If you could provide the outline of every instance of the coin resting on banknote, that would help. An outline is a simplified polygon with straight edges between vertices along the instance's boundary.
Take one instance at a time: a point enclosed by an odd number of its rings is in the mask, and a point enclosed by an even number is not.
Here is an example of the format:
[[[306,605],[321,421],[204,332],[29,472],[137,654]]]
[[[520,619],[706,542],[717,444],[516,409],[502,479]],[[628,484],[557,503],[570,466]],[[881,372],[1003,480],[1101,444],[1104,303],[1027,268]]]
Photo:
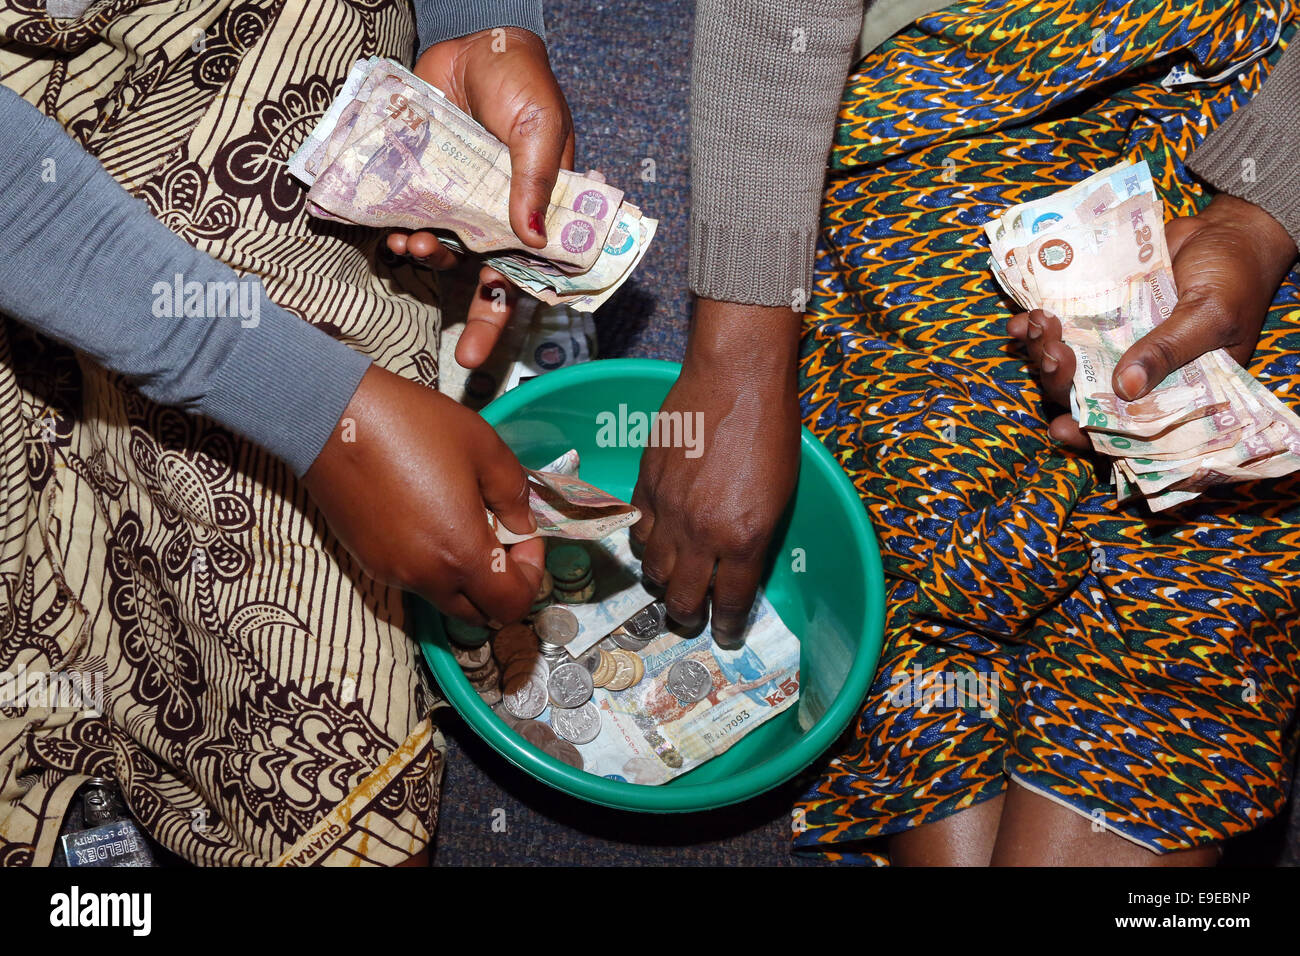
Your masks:
[[[1300,418],[1220,348],[1176,370],[1139,400],[1122,400],[1111,388],[1116,367],[1129,348],[1171,315],[1178,300],[1164,230],[1164,209],[1145,161],[1106,168],[1067,190],[1010,208],[984,226],[991,250],[990,266],[1002,288],[1025,310],[1041,309],[1060,318],[1063,339],[1076,356],[1070,411],[1096,450],[1111,457],[1118,501],[1142,497],[1154,512],[1191,500],[1212,485],[1282,476],[1300,468]]]
[[[539,524],[552,523],[543,584],[525,621],[491,630],[448,619],[446,629],[452,652],[478,696],[511,728],[535,747],[578,770],[638,784],[660,785],[702,764],[798,702],[800,645],[765,596],[759,595],[740,650],[722,650],[707,629],[698,634],[675,629],[663,606],[641,583],[640,563],[632,553],[626,513],[610,525],[577,512],[564,521],[539,516]],[[578,453],[570,451],[538,470],[571,497],[601,508],[609,507],[605,492],[580,490]]]
[[[626,281],[650,244],[658,224],[599,176],[560,170],[543,222],[548,243],[540,250],[523,245],[509,223],[511,166],[508,148],[439,91],[396,61],[376,56],[355,64],[339,94],[288,164],[290,173],[308,186],[308,210],[315,216],[359,225],[436,231],[452,251],[472,250],[528,293],[550,304],[565,304],[582,311],[594,311]]]

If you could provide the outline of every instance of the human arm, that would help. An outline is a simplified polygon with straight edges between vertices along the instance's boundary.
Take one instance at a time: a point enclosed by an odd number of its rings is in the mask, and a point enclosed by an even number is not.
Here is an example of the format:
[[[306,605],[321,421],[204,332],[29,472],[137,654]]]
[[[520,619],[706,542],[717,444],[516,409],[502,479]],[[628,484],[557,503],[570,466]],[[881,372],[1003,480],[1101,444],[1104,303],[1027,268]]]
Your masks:
[[[704,455],[689,459],[681,449],[646,448],[634,500],[645,516],[632,532],[643,548],[645,574],[663,586],[670,614],[689,624],[703,619],[712,575],[713,632],[722,644],[739,639],[762,572],[766,547],[795,484],[800,453],[796,378],[800,312],[809,292],[822,188],[838,103],[857,39],[862,10],[861,0],[785,0],[781,3],[701,1],[697,6],[692,72],[692,198],[689,282],[698,298],[683,372],[663,408],[704,414]]]
[[[204,414],[282,458],[304,482],[336,534],[378,579],[418,591],[445,610],[470,618],[507,620],[526,611],[541,575],[541,544],[535,541],[515,546],[502,561],[483,510],[491,506],[513,531],[532,528],[523,469],[482,419],[429,389],[407,382],[271,302],[256,278],[241,277],[165,228],[61,128],[7,88],[0,86],[0,135],[8,145],[0,176],[0,310],[130,379],[152,400]],[[233,285],[246,291],[235,315],[209,313],[207,290]],[[177,275],[184,298],[199,289],[203,307],[174,315]]]

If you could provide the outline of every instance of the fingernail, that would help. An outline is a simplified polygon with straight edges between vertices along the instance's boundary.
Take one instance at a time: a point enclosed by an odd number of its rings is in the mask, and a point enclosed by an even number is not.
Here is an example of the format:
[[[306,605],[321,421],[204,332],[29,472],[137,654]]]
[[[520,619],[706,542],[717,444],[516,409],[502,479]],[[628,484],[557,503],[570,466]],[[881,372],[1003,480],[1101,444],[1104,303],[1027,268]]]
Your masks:
[[[1059,365],[1058,361],[1050,354],[1045,352],[1041,362],[1041,367],[1043,371],[1050,374],[1056,371]]]
[[[1118,377],[1118,383],[1120,391],[1128,396],[1130,400],[1140,395],[1148,381],[1148,374],[1141,364],[1135,363],[1120,371]]]
[[[714,629],[713,637],[716,644],[721,648],[725,650],[737,650],[744,646],[745,640],[745,635],[743,630],[731,632],[720,632]]]
[[[506,291],[505,283],[497,282],[483,284],[480,288],[480,297],[485,300],[490,301],[495,301],[497,290]]]
[[[1029,326],[1027,334],[1029,339],[1036,339],[1042,336],[1043,330],[1041,326],[1035,319],[1031,318],[1028,320]]]
[[[545,237],[544,224],[542,215],[540,211],[534,210],[530,215],[528,224],[531,231]]]

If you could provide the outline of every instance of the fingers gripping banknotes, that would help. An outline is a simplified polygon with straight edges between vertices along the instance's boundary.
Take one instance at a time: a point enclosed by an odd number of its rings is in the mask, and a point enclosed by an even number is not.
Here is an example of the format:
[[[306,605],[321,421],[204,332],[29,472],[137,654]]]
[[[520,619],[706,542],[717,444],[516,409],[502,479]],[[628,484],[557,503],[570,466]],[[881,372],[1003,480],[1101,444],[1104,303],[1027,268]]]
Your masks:
[[[1108,168],[1058,194],[1010,208],[985,226],[992,254],[989,263],[1000,284],[1022,308],[1051,311],[1061,320],[1063,337],[1076,356],[1071,411],[1097,450],[1114,458],[1118,499],[1142,495],[1155,512],[1189,500],[1211,485],[1283,475],[1300,468],[1300,419],[1221,349],[1215,350],[1174,371],[1142,398],[1128,403],[1112,391],[1114,371],[1127,349],[1171,315],[1178,299],[1165,237],[1163,207],[1145,162]]]
[[[390,59],[374,58],[357,63],[327,113],[290,160],[289,171],[309,186],[309,210],[320,217],[369,226],[439,230],[449,248],[487,254],[487,261],[527,291],[552,304],[565,303],[584,312],[594,310],[625,281],[648,247],[657,225],[598,174],[583,175],[561,169],[544,218],[548,245],[537,251],[522,245],[509,221],[509,198],[512,174],[508,148],[433,87]]]
[[[571,450],[540,470],[526,470],[531,507],[538,529],[530,534],[516,534],[500,523],[494,514],[488,511],[488,517],[498,539],[502,544],[513,544],[535,537],[562,537],[596,540],[633,525],[641,518],[639,509],[577,478],[579,459],[576,450]]]

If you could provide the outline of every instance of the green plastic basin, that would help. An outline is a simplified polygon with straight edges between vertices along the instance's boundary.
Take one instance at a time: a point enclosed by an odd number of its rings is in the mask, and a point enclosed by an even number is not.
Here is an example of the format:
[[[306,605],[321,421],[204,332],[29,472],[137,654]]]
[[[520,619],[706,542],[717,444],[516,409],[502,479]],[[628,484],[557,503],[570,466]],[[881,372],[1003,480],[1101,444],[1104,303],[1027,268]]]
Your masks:
[[[802,643],[799,703],[749,734],[722,755],[662,786],[639,785],[580,772],[546,755],[510,730],[472,689],[449,650],[438,611],[419,599],[410,600],[413,632],[444,694],[468,725],[502,756],[535,778],[581,800],[625,810],[664,813],[712,809],[749,799],[792,778],[818,757],[855,717],[874,673],[882,641],[884,588],[876,541],[861,500],[844,472],[817,438],[804,429],[800,478],[796,493],[770,552],[765,593]],[[681,369],[676,363],[612,358],[564,368],[532,380],[494,401],[481,412],[527,467],[539,467],[572,447],[580,452],[582,478],[627,500],[635,485],[642,448],[598,446],[599,412],[656,412]]]

